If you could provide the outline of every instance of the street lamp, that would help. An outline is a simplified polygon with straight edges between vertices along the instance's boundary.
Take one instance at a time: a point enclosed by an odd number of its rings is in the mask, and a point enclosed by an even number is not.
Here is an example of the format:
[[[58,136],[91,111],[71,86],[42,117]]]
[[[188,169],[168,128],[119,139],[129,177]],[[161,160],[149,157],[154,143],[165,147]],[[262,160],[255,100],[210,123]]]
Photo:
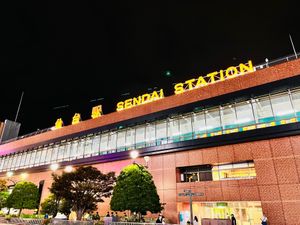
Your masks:
[[[67,173],[69,173],[73,171],[73,167],[70,165],[69,165],[65,167],[64,171]]]
[[[12,177],[14,173],[12,171],[8,171],[6,174],[6,175],[8,178]]]
[[[139,155],[138,151],[134,150],[133,149],[130,153],[130,157],[133,159],[133,163],[135,163],[135,161],[134,161]]]
[[[56,171],[59,167],[59,166],[56,162],[55,164],[51,164],[50,167],[50,168],[52,171]]]
[[[150,159],[150,157],[148,156],[144,156],[144,159],[146,163],[145,167],[148,168],[148,163]]]

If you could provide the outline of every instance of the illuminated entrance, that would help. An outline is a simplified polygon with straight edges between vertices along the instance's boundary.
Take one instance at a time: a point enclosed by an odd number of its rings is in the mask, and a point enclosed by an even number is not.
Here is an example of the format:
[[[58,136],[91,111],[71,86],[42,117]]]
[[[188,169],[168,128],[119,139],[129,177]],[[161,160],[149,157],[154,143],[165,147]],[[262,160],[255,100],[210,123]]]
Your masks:
[[[255,225],[261,223],[260,218],[262,217],[262,213],[261,202],[255,201],[241,201],[237,202],[193,202],[193,215],[198,217],[199,223],[201,225],[201,218],[220,219],[225,219],[230,218],[230,214],[234,214],[237,221],[237,224],[242,225]],[[183,203],[179,203],[177,204],[180,220],[180,224],[185,225],[188,219],[189,221],[189,205],[188,201]]]

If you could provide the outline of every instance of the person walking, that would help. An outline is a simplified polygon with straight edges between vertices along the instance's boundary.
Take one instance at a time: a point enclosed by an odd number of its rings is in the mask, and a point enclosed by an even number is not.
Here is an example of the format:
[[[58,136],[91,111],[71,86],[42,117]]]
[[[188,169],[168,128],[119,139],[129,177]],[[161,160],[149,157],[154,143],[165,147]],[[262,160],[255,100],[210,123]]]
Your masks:
[[[158,219],[157,217],[156,223],[162,223],[163,221],[163,219],[162,214],[159,214]]]
[[[235,214],[231,214],[231,223],[232,225],[236,225],[236,219],[234,215]]]
[[[198,220],[197,216],[194,216],[193,225],[198,225],[199,223],[198,224]]]
[[[261,219],[261,224],[263,225],[267,225],[267,221],[269,220],[267,218],[264,213],[263,216]]]

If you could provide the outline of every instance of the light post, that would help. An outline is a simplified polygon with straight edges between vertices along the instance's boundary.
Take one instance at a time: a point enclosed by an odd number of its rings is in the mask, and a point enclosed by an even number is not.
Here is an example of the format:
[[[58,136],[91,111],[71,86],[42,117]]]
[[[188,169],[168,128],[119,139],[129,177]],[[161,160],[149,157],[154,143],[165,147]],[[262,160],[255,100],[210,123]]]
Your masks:
[[[148,168],[148,162],[150,161],[150,157],[148,156],[144,156],[144,159],[146,163],[145,168]]]
[[[133,160],[133,164],[135,164],[135,160],[139,155],[138,151],[134,150],[133,149],[130,153],[130,156]]]

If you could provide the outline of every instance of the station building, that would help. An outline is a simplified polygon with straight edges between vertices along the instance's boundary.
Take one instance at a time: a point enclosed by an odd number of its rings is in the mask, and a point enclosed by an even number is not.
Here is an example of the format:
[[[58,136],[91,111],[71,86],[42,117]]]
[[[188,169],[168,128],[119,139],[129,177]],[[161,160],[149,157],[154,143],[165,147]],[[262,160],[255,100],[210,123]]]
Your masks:
[[[58,164],[59,168],[55,172],[60,173],[68,166],[91,165],[106,173],[114,170],[117,174],[126,166],[133,162],[129,152],[138,151],[139,155],[135,162],[145,165],[153,176],[161,201],[164,206],[163,213],[170,223],[184,223],[189,216],[189,198],[180,194],[187,190],[201,194],[193,196],[193,214],[200,218],[225,218],[233,212],[239,224],[248,225],[260,224],[262,213],[266,214],[270,224],[300,224],[300,72],[300,60],[295,57],[289,57],[272,63],[256,65],[245,64],[216,72],[175,85],[175,94],[164,98],[161,92],[141,96],[118,103],[118,111],[56,129],[49,129],[44,132],[22,136],[9,141],[2,142],[0,146],[0,178],[9,177],[9,181],[29,180],[39,186],[41,191],[41,202],[49,195],[48,189],[52,182],[50,165]],[[109,209],[109,198],[100,207],[100,215],[104,215]],[[248,67],[251,71],[242,70]]]

